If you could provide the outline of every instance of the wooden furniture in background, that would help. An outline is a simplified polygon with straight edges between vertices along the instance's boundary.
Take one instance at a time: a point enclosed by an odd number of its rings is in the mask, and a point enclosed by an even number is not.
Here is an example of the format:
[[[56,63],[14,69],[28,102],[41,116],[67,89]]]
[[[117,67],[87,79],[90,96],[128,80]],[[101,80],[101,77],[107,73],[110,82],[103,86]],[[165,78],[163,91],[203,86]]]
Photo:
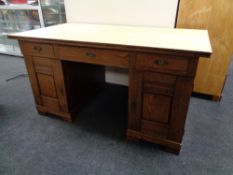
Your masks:
[[[168,149],[176,153],[180,151],[190,96],[192,92],[194,77],[199,56],[209,56],[211,52],[211,48],[208,37],[207,31],[199,30],[169,29],[162,29],[139,27],[81,24],[65,24],[11,35],[9,37],[18,39],[23,53],[34,95],[37,109],[40,113],[48,113],[57,115],[68,121],[72,120],[72,114],[81,109],[105,82],[104,71],[104,66],[111,66],[120,68],[129,69],[129,78],[128,119],[127,137],[130,139],[141,139],[164,145]]]
[[[176,26],[178,28],[185,28],[208,29],[212,46],[213,48],[213,52],[210,59],[200,58],[198,66],[197,73],[194,83],[194,92],[202,93],[213,96],[213,99],[220,100],[225,81],[227,75],[228,69],[233,51],[233,19],[232,21],[233,11],[232,9],[233,5],[233,0],[197,0],[193,1],[187,0],[180,0],[179,8],[178,13],[178,18]]]

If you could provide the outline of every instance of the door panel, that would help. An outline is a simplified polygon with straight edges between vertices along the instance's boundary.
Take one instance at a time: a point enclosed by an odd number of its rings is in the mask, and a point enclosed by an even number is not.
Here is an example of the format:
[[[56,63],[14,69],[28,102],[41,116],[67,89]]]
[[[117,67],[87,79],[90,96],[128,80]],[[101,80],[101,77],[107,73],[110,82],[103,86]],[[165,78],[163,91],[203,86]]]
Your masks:
[[[53,76],[50,76],[45,74],[37,73],[37,76],[38,80],[41,93],[41,95],[49,97],[57,98],[57,94],[55,85],[54,81]]]
[[[171,102],[172,102],[171,97],[162,95],[154,94],[150,94],[144,93],[143,100],[143,113],[142,118],[146,120],[151,121],[163,123],[168,123],[169,119],[170,110]]]

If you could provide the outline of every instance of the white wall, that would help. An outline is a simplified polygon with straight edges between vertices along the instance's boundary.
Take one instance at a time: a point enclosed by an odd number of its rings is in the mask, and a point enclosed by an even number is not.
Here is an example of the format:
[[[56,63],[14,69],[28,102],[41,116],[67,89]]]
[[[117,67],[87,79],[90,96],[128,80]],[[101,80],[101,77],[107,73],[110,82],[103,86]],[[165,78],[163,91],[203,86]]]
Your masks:
[[[65,0],[65,4],[67,21],[70,22],[96,23],[107,24],[112,24],[135,25],[147,26],[170,27],[174,27],[178,0]],[[117,71],[117,69],[107,68],[106,71],[106,81],[108,82],[127,85],[127,74],[123,71]]]

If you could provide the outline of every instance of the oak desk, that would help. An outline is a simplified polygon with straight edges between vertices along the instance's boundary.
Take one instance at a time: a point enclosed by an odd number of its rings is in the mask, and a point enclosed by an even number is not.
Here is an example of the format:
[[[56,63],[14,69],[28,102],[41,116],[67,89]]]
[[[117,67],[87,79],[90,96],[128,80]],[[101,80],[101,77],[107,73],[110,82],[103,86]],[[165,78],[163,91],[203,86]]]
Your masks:
[[[169,29],[146,27],[136,27],[112,25],[76,24],[70,23],[9,35],[10,38],[18,39],[22,51],[24,56],[35,100],[37,110],[41,113],[50,113],[59,116],[68,121],[72,121],[72,114],[81,108],[95,93],[105,82],[104,66],[110,66],[129,69],[128,108],[128,119],[127,138],[136,140],[141,139],[164,145],[167,149],[176,153],[180,152],[182,139],[188,107],[198,60],[199,56],[209,56],[212,51],[207,31],[203,30]]]

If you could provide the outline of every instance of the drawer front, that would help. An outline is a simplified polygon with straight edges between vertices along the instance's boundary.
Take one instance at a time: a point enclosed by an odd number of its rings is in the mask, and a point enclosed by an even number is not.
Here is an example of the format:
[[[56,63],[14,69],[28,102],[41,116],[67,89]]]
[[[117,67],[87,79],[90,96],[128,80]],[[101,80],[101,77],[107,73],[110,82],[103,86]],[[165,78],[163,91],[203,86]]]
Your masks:
[[[188,73],[189,66],[189,62],[188,58],[171,56],[167,55],[163,55],[147,54],[138,54],[136,60],[136,67],[137,69],[148,70],[158,72],[163,72],[168,73],[179,74],[183,75]]]
[[[60,45],[56,47],[56,53],[59,58],[67,60],[84,62],[85,63],[90,63],[102,65],[111,66],[115,66],[125,68],[129,67],[128,66],[129,54],[126,52],[116,51],[110,50],[106,50],[87,48],[83,48],[71,46],[62,46]]]
[[[23,42],[22,46],[22,50],[25,56],[26,55],[40,56],[49,57],[54,57],[54,53],[53,46],[49,44],[45,44],[34,42]]]

